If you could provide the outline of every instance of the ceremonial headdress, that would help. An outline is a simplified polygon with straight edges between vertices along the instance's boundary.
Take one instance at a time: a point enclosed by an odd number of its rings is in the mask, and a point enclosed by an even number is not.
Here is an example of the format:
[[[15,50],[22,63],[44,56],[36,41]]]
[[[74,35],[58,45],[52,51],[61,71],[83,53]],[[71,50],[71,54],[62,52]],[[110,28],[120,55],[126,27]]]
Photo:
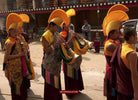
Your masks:
[[[76,13],[74,9],[70,9],[66,11],[66,13],[69,19],[69,23],[71,21],[71,17],[76,15]]]
[[[57,9],[53,11],[50,16],[48,20],[48,23],[52,22],[56,24],[58,26],[60,26],[63,21],[66,25],[69,25],[69,20],[67,15],[65,11],[61,9]]]
[[[103,26],[103,32],[105,36],[108,36],[108,34],[106,30],[107,26],[107,25],[110,26],[108,25],[109,23],[112,24],[109,22],[113,21],[117,21],[117,20],[121,22],[128,20],[129,20],[129,16],[127,15],[126,11],[129,11],[129,7],[128,9],[125,5],[119,4],[115,4],[117,5],[114,5],[109,9],[107,14],[105,18],[104,17]],[[113,22],[111,23],[113,24]],[[115,26],[111,26],[113,27]]]
[[[107,14],[108,14],[113,11],[120,10],[125,12],[129,11],[129,8],[122,4],[116,4],[114,5],[109,9]]]
[[[112,20],[114,21],[110,21],[107,26],[106,28],[106,32],[109,36],[109,32],[113,30],[118,30],[120,28],[121,22],[118,20]]]
[[[8,33],[9,29],[14,28],[12,29],[17,29],[18,27],[22,27],[23,23],[22,24],[22,19],[18,14],[14,13],[10,13],[7,17],[6,24],[6,28]]]
[[[28,15],[26,14],[19,14],[20,18],[21,17],[23,22],[25,23],[29,23],[30,19]]]
[[[103,31],[105,36],[108,36],[108,33],[106,33],[106,28],[109,22],[115,20],[117,20],[121,22],[128,20],[129,20],[129,18],[127,14],[123,11],[119,10],[115,10],[117,11],[113,11],[108,14],[104,19],[103,24]]]

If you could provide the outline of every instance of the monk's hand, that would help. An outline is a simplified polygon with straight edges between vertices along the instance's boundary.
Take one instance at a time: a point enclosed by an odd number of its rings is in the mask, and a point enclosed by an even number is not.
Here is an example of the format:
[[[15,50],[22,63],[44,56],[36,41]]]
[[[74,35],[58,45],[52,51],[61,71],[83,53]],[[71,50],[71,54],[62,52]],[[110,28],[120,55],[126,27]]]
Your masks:
[[[26,53],[22,52],[18,54],[19,57],[24,56],[26,55],[24,54]]]
[[[65,40],[61,37],[60,36],[56,43],[58,44],[65,43]]]

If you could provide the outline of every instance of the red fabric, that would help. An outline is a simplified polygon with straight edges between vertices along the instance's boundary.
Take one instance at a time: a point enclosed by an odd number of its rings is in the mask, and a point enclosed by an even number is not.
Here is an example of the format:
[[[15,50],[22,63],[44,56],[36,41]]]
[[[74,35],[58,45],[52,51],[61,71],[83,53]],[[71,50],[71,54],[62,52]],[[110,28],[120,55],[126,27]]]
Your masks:
[[[94,41],[95,39],[94,44],[94,46],[100,46],[100,41],[95,41],[97,40],[95,36]]]
[[[22,62],[23,73],[23,77],[26,77],[27,67],[25,60],[26,59],[22,56],[21,58]]]
[[[65,39],[67,36],[68,35],[66,31],[63,30],[60,34],[61,34],[61,36]]]

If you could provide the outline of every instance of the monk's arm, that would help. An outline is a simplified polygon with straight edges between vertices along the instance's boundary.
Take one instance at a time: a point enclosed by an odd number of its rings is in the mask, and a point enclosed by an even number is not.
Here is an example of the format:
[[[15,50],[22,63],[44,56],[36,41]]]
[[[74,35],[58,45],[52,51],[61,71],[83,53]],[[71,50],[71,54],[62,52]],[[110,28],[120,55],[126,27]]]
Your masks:
[[[109,43],[108,45],[107,43],[106,49],[107,51],[113,53],[117,46],[115,46],[117,45],[113,43]]]
[[[46,54],[51,53],[52,49],[53,50],[51,46],[51,44],[50,46],[48,42],[43,36],[42,39],[42,44],[44,48],[43,48],[45,53],[48,53]],[[59,46],[59,41],[57,41],[57,42],[53,44],[54,49],[58,44]]]
[[[137,65],[138,67],[137,62],[137,56],[136,52],[132,52],[128,54],[127,57],[127,58],[129,65],[131,73],[131,77],[134,91],[134,100],[138,100],[138,74]]]
[[[24,56],[24,52],[20,52],[20,53],[15,55],[11,54],[12,49],[13,45],[13,44],[9,42],[5,45],[7,49],[5,51],[5,55],[4,59],[5,57],[5,62],[8,60],[16,58],[23,56]]]

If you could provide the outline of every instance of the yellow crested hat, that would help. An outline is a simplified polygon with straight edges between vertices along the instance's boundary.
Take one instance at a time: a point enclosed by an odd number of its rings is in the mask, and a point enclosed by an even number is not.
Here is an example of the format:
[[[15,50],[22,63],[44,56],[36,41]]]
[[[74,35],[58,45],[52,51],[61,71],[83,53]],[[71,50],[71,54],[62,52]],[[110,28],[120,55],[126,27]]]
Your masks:
[[[18,28],[20,26],[21,28],[22,24],[23,26],[22,19],[18,14],[14,13],[10,13],[7,17],[6,24],[6,28],[8,33],[9,27],[13,27],[14,26],[15,28],[16,25],[13,24],[13,26],[10,25],[13,23],[19,23],[17,24]]]
[[[71,17],[76,15],[76,13],[75,9],[70,9],[66,11],[66,13],[69,19],[69,24],[71,20]]]
[[[60,26],[63,21],[62,18],[58,17],[51,19],[50,23],[51,22],[52,22],[56,24],[58,26]]]
[[[115,30],[119,30],[120,26],[121,26],[121,22],[118,20],[112,20],[114,21],[110,21],[107,26],[106,29],[106,33],[108,37],[110,31]]]
[[[114,5],[109,9],[107,14],[108,14],[113,11],[120,10],[124,11],[125,12],[129,11],[129,8],[126,6],[122,4],[116,4]]]
[[[117,11],[113,11],[108,14],[104,19],[103,24],[103,31],[105,36],[109,36],[106,34],[106,29],[107,25],[110,21],[117,20],[121,22],[128,20],[129,20],[129,18],[127,14],[123,11],[119,10],[115,10]]]
[[[17,29],[18,27],[18,22],[14,22],[9,26],[9,30],[12,29]]]
[[[22,19],[24,23],[29,23],[30,20],[28,15],[26,14],[19,14],[19,15]]]
[[[9,26],[9,30],[12,29],[18,29],[20,26],[21,28],[23,23],[21,22],[14,22]]]
[[[61,9],[57,9],[55,10],[51,13],[51,14],[49,18],[48,23],[52,22],[59,26],[60,26],[63,21],[66,25],[69,25],[69,19],[65,11]]]
[[[68,17],[75,16],[76,14],[75,9],[70,9],[66,11],[66,13]]]

